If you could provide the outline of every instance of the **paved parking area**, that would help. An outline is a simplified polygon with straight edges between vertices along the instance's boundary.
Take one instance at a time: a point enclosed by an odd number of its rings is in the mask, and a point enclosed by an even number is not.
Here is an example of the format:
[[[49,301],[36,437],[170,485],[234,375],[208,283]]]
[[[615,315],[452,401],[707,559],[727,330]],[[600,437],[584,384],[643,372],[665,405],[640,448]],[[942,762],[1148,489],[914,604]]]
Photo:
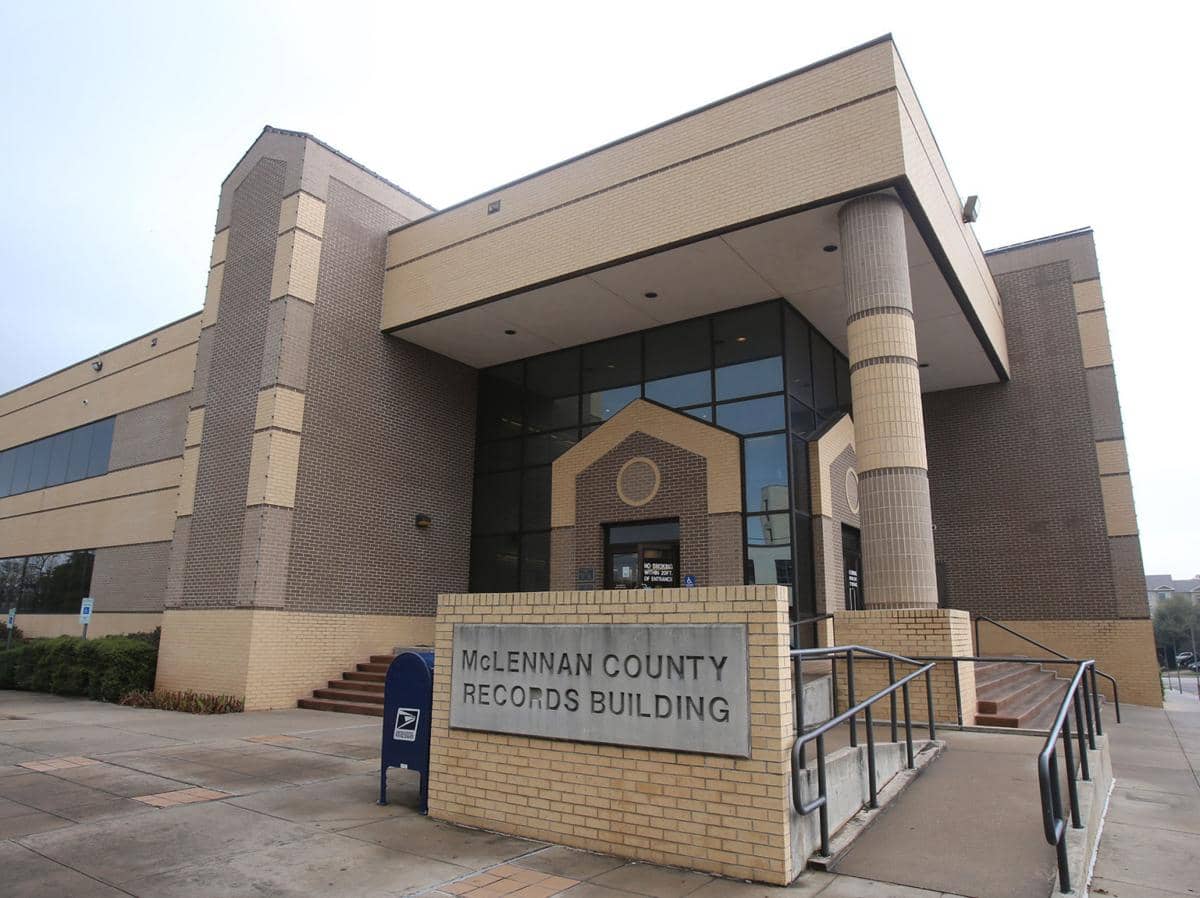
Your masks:
[[[449,825],[416,814],[416,776],[393,770],[389,807],[376,806],[379,721],[355,716],[298,710],[202,717],[0,690],[0,892],[7,898],[34,896],[419,896],[625,898],[631,896],[717,898],[807,898],[942,898],[952,895],[858,877],[809,872],[788,889],[747,884]],[[1125,727],[1111,727],[1117,782],[1092,894],[1132,898],[1194,894],[1200,879],[1194,863],[1200,791],[1195,772],[1200,710],[1192,705],[1164,712],[1130,708]],[[930,862],[962,863],[930,851]]]
[[[449,825],[417,814],[416,777],[392,770],[389,807],[376,805],[379,721],[351,715],[295,710],[202,717],[0,690],[0,890],[6,898],[34,896],[299,896],[448,896],[542,898],[560,894],[576,898],[787,896],[937,898],[938,893],[810,871],[788,890],[747,884]]]

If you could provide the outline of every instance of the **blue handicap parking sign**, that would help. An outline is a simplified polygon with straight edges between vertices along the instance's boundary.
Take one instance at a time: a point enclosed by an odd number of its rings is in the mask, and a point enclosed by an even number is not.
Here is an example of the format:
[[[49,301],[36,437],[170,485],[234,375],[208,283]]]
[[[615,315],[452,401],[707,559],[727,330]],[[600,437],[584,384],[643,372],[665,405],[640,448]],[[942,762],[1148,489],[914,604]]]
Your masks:
[[[692,575],[685,575],[683,582],[684,587],[689,588],[694,588],[696,585],[696,578]]]

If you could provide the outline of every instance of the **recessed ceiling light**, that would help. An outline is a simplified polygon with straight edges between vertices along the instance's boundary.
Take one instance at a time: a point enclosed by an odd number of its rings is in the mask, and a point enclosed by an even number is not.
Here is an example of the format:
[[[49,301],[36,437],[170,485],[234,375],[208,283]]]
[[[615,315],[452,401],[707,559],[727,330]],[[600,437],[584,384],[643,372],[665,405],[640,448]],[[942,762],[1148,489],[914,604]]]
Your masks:
[[[828,244],[823,247],[823,251],[827,253],[832,253],[838,251],[838,246],[835,244]]]
[[[654,291],[649,291],[644,293],[644,297],[647,299],[654,299],[658,298],[658,293]]]
[[[736,338],[736,342],[740,343],[744,343],[747,342],[748,337],[744,336],[739,336]]]
[[[515,329],[507,329],[503,332],[507,335],[511,336],[516,334],[517,333]]]
[[[926,362],[920,362],[919,364],[918,362],[918,367],[922,369],[930,367],[930,363]]]

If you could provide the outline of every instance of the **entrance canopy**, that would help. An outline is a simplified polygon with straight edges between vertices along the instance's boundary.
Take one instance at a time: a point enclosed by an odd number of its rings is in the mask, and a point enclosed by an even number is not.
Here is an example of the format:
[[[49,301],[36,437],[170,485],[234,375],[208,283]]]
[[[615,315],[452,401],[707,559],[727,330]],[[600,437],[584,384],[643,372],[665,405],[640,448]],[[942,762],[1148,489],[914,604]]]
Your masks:
[[[837,212],[843,202],[862,193],[890,191],[903,201],[923,390],[928,391],[995,381],[1008,375],[999,297],[954,188],[890,38],[883,39],[758,87],[404,226],[390,233],[381,327],[397,336],[479,368],[780,296],[785,297],[840,350],[847,351]]]

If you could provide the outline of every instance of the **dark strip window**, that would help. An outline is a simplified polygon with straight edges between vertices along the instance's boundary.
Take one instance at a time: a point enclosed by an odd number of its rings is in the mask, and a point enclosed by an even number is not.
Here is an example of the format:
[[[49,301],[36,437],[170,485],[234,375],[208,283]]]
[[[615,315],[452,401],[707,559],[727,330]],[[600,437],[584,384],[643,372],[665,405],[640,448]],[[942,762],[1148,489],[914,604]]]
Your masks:
[[[90,594],[94,557],[94,550],[77,550],[68,552],[0,559],[0,607],[4,612],[15,607],[19,613],[78,613],[81,599]]]
[[[115,418],[108,418],[93,423],[18,446],[0,452],[0,498],[106,474],[109,468],[114,424]]]

